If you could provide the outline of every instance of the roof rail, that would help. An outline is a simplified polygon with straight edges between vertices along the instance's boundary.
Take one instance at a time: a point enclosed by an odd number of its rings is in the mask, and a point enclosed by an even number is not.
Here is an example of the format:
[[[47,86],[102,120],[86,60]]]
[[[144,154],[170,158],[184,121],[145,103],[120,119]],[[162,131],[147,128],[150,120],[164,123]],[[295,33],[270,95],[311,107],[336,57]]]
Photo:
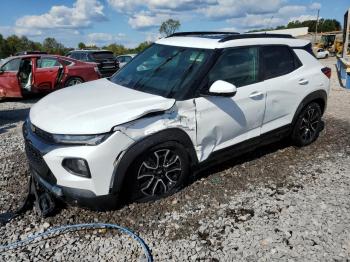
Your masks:
[[[180,32],[174,33],[166,37],[182,36],[199,35],[239,35],[239,33],[235,32],[227,32],[209,31],[195,31],[191,32]]]
[[[232,40],[242,39],[251,38],[294,38],[292,35],[288,34],[283,34],[265,33],[249,33],[245,34],[233,34],[225,37],[218,41],[220,42],[224,42]]]

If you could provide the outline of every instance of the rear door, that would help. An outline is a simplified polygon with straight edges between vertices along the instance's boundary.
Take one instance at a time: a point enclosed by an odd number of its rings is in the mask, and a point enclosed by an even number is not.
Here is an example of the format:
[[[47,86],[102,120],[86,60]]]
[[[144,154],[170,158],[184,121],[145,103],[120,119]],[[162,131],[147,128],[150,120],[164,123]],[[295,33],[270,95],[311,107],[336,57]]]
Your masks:
[[[263,123],[262,134],[290,124],[294,116],[294,113],[300,102],[305,90],[307,90],[309,84],[309,80],[304,71],[301,63],[290,47],[281,45],[274,45],[261,47],[262,63],[264,83],[266,87],[266,110]]]
[[[16,58],[11,60],[6,63],[1,67],[0,80],[0,97],[22,97],[21,87],[19,81],[18,76],[18,72],[21,60],[20,58]]]
[[[237,92],[233,97],[213,96],[204,96],[195,99],[197,115],[197,143],[202,154],[202,160],[209,156],[210,153],[236,144],[255,137],[259,137],[265,109],[265,88],[264,84],[260,82],[259,57],[259,51],[258,47],[243,47],[241,48],[226,49],[208,74],[208,89],[211,84],[217,80],[223,80],[234,84],[237,88]]]
[[[36,60],[36,64],[34,72],[34,86],[37,91],[49,91],[54,89],[56,85],[58,77],[58,75],[63,66],[60,63],[57,58],[53,57],[41,57]]]

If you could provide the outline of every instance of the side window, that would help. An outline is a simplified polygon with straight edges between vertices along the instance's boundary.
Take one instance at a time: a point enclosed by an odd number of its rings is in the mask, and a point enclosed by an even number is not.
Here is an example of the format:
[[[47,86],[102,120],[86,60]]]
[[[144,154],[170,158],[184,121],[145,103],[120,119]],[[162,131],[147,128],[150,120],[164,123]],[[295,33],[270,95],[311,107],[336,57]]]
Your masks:
[[[130,56],[125,56],[125,62],[129,63],[128,62],[132,59]]]
[[[63,59],[61,59],[60,62],[67,66],[71,65],[73,62]]]
[[[82,54],[80,53],[75,53],[75,57],[74,58],[78,60],[81,60],[82,58]]]
[[[69,57],[77,60],[80,60],[80,53],[73,53],[75,52],[71,53]]]
[[[49,68],[59,66],[60,64],[57,60],[56,58],[41,58],[37,59],[37,68]]]
[[[229,82],[233,84],[237,87],[248,85],[258,82],[259,74],[259,61],[258,48],[254,47],[248,47],[246,48],[242,48],[228,49],[223,52],[214,66],[209,73],[209,86],[213,83],[218,80],[223,80]]]
[[[118,57],[118,61],[121,63],[125,62],[124,56],[120,56],[122,57]]]
[[[87,55],[89,54],[85,53],[81,53],[80,56],[81,54],[80,60],[83,61],[88,61],[88,56]]]
[[[20,64],[21,60],[22,59],[17,58],[12,60],[11,60],[1,67],[5,71],[18,71],[19,69]]]
[[[289,48],[285,46],[266,46],[262,48],[262,53],[264,73],[264,80],[269,79],[281,76],[289,73],[293,71],[300,66],[296,59]]]

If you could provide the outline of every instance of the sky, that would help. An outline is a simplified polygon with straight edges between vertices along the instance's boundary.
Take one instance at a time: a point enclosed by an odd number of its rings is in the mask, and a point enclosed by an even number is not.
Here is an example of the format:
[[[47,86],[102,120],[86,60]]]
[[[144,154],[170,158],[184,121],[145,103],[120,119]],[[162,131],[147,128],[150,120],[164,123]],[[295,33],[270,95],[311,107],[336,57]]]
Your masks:
[[[301,20],[315,19],[318,8],[322,18],[334,18],[343,23],[343,15],[350,6],[349,0],[238,0],[60,0],[2,0],[0,8],[0,33],[6,37],[12,34],[23,35],[34,41],[41,41],[47,37],[54,37],[68,47],[76,47],[79,42],[101,46],[111,43],[119,43],[131,48],[144,41],[154,41],[160,37],[158,30],[161,23],[169,18],[178,19],[181,23],[180,31],[233,31],[244,32],[248,30],[284,25],[293,20]]]

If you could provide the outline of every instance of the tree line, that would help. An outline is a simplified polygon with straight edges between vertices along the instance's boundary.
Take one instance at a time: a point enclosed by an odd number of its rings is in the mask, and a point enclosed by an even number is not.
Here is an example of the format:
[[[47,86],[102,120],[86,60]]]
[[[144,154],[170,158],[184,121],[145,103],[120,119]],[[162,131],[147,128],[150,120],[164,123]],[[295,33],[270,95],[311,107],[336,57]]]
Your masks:
[[[59,54],[63,55],[67,51],[66,47],[53,38],[46,38],[42,43],[38,42],[30,41],[26,36],[19,37],[15,35],[12,35],[6,38],[4,38],[0,33],[0,58],[4,58],[9,56],[14,55],[18,52],[25,51],[44,51],[53,54]]]
[[[30,40],[25,36],[20,36],[12,35],[6,38],[4,38],[0,33],[0,58],[4,58],[15,55],[16,53],[24,51],[42,51],[51,54],[65,55],[71,50],[75,49],[68,47],[65,46],[54,38],[47,38],[42,42],[37,42]],[[128,48],[120,44],[115,43],[104,46],[101,48],[103,49],[112,51],[115,55],[119,55],[129,53],[138,53],[142,51],[152,43],[146,41],[141,43],[135,48]],[[78,48],[93,48],[100,49],[96,46],[88,46],[83,43],[79,43]]]
[[[312,20],[298,21],[299,20],[289,22],[287,25],[278,26],[274,28],[267,28],[249,31],[249,32],[270,31],[272,30],[287,29],[305,27],[309,27],[309,32],[316,32],[316,23],[317,25],[317,32],[319,33],[326,32],[339,31],[343,28],[341,28],[341,23],[335,19],[319,19],[318,24],[316,20]]]
[[[0,33],[0,58],[4,58],[15,54],[22,51],[43,51],[52,54],[64,55],[69,51],[75,48],[66,47],[54,38],[46,38],[42,43],[33,41],[24,36],[21,37],[14,35],[4,38]],[[120,55],[130,53],[139,53],[149,46],[151,42],[146,41],[141,43],[135,48],[128,48],[121,44],[115,43],[100,47],[103,49],[112,51],[116,55]],[[249,32],[266,31],[280,29],[286,29],[304,27],[309,27],[309,32],[316,32],[316,20],[297,21],[290,21],[287,25],[278,26],[274,28],[267,28],[249,31]],[[317,31],[322,32],[341,31],[341,26],[340,22],[334,19],[319,19],[317,26]],[[168,19],[162,23],[159,29],[159,33],[164,36],[168,36],[179,30],[181,24],[179,20]],[[80,49],[93,48],[99,48],[96,46],[89,46],[82,42],[80,42],[77,47]]]
[[[123,45],[115,43],[114,43],[107,45],[101,47],[101,49],[106,50],[112,51],[115,54],[113,55],[133,54],[135,53],[136,54],[142,51],[152,44],[152,42],[147,41],[140,43],[137,47],[133,48],[128,48]],[[100,48],[95,45],[86,45],[85,43],[81,42],[79,43],[78,44],[78,49],[100,49]]]

